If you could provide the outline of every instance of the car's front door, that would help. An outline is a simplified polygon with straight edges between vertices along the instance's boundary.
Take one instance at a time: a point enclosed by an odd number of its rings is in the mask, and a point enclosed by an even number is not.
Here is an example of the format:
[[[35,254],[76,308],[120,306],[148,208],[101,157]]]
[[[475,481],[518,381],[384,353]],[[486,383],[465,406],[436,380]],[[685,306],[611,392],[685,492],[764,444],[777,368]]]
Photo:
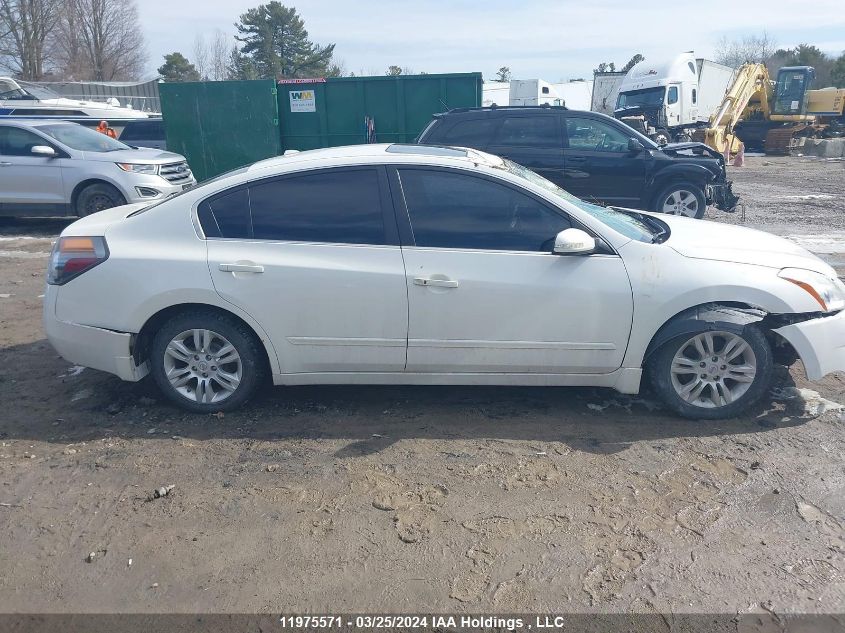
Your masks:
[[[62,167],[65,160],[58,154],[54,157],[37,156],[32,153],[32,148],[36,146],[52,146],[45,139],[29,130],[8,125],[0,125],[0,201],[5,211],[43,212],[47,213],[64,210],[65,200],[62,172]]]
[[[627,148],[632,134],[627,134],[623,124],[616,125],[610,122],[568,112],[564,117],[567,144],[564,154],[564,180],[558,184],[571,193],[585,200],[596,200],[615,205],[642,208],[643,194],[646,188],[647,166],[650,157],[647,150],[634,152]]]
[[[621,366],[632,322],[632,290],[621,258],[612,253],[583,256],[559,256],[550,254],[556,234],[572,225],[566,213],[509,184],[465,171],[410,167],[397,169],[393,190],[398,192],[397,207],[406,207],[399,221],[407,223],[407,236],[403,235],[409,305],[408,358],[406,371],[422,373],[610,373]]]
[[[509,159],[530,169],[561,186],[564,182],[564,155],[559,116],[554,112],[539,112],[503,117],[486,151]]]
[[[401,372],[405,365],[407,326],[407,296],[403,261],[383,167],[360,167],[312,171],[251,183],[201,203],[198,212],[207,237],[209,266],[215,288],[222,297],[252,316],[268,333],[277,352],[283,373]]]

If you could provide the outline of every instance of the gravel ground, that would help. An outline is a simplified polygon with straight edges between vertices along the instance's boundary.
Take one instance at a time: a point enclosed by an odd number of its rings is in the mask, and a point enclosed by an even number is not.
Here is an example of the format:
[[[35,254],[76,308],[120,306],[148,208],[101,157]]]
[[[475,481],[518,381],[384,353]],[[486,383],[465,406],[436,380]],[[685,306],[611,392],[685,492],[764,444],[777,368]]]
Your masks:
[[[838,374],[812,385],[803,381],[800,365],[779,371],[775,389],[755,411],[740,419],[711,423],[680,420],[659,407],[648,393],[632,398],[592,388],[312,387],[268,389],[243,411],[217,416],[188,416],[163,403],[149,384],[128,384],[101,373],[70,366],[52,351],[40,326],[43,273],[51,241],[66,221],[1,221],[0,226],[0,374],[0,612],[524,612],[575,612],[769,614],[842,612],[845,601],[845,442],[839,402],[845,403],[845,380]],[[730,170],[746,206],[745,223],[807,243],[836,265],[845,262],[844,161],[749,158],[747,166]],[[710,213],[716,221],[741,222],[740,214]],[[167,497],[149,499],[154,488],[175,485]]]

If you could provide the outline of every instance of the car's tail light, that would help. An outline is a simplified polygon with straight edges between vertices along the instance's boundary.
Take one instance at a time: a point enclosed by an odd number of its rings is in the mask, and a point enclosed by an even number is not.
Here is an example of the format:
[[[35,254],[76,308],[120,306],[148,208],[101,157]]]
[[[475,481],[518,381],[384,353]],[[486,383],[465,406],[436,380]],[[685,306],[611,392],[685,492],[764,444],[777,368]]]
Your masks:
[[[61,285],[89,270],[106,260],[110,254],[104,237],[60,237],[54,246],[51,256],[48,270],[47,283],[55,285]]]

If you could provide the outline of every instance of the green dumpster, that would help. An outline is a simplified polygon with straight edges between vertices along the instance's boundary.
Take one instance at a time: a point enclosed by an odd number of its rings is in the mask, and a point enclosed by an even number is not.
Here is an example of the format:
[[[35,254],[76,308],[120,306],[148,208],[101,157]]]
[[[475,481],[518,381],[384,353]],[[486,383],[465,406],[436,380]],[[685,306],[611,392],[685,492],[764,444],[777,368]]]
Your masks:
[[[276,86],[274,80],[165,83],[160,84],[161,104],[168,148],[185,156],[198,181],[204,180],[228,171],[281,153],[281,141],[279,133]]]
[[[436,113],[459,107],[477,107],[481,105],[482,93],[482,77],[480,73],[333,78],[316,80],[280,80],[278,87],[279,107],[283,148],[302,150],[370,142],[412,142]]]
[[[287,149],[301,150],[370,142],[412,142],[436,113],[459,107],[478,107],[482,97],[481,73],[362,77],[297,80],[272,80],[164,83],[159,86],[168,149],[185,155],[199,182],[229,170],[280,154]]]

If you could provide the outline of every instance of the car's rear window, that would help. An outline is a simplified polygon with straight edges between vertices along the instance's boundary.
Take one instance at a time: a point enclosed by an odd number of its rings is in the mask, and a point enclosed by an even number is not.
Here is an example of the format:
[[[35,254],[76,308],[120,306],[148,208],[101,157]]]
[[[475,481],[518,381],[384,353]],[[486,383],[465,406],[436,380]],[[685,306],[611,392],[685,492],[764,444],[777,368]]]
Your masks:
[[[377,169],[368,167],[321,170],[253,182],[227,193],[217,195],[200,204],[198,214],[203,231],[208,238],[249,239],[279,241],[381,245],[385,243],[385,232]]]

